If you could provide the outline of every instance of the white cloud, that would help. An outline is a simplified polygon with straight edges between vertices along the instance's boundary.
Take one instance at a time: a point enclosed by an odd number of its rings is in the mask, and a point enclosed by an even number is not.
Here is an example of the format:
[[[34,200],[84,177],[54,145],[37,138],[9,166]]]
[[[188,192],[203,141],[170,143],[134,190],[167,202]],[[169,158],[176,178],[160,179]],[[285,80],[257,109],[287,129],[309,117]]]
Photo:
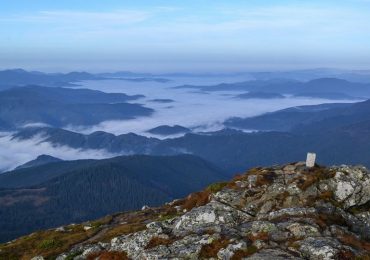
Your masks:
[[[148,103],[144,105],[154,108],[155,112],[151,117],[142,117],[131,120],[119,121],[106,121],[92,127],[69,126],[68,130],[86,133],[90,133],[96,131],[104,131],[116,134],[122,134],[132,132],[143,135],[152,136],[145,131],[160,125],[180,125],[202,131],[212,131],[222,129],[224,120],[233,117],[250,117],[277,110],[300,105],[311,105],[324,103],[341,102],[337,100],[332,100],[305,98],[266,99],[268,100],[254,99],[246,100],[232,98],[237,94],[244,92],[231,91],[203,93],[187,89],[178,89],[168,88],[172,86],[192,83],[184,81],[180,83],[174,77],[171,83],[166,84],[154,83],[138,83],[118,81],[111,80],[107,81],[91,81],[83,83],[82,87],[109,92],[121,92],[132,95],[135,94],[143,94],[149,99],[162,98],[171,99],[176,102],[169,104]],[[231,80],[229,78],[219,79],[219,82],[226,82]],[[203,77],[204,85],[208,85]],[[197,79],[192,79],[194,85]],[[141,100],[142,104],[147,101]]]
[[[42,122],[35,122],[33,123],[28,123],[22,126],[22,128],[26,128],[41,127],[50,127],[50,125]]]
[[[102,150],[97,150],[87,149],[89,150],[75,149],[67,146],[53,145],[43,141],[46,137],[36,136],[34,138],[25,140],[18,140],[12,139],[12,133],[0,133],[0,173],[3,171],[10,170],[18,166],[36,158],[38,156],[44,154],[50,155],[65,160],[90,159],[102,159],[116,156],[118,155]]]
[[[4,21],[25,22],[33,23],[62,24],[66,24],[70,25],[73,24],[77,27],[84,26],[94,26],[98,24],[113,25],[124,25],[131,24],[143,21],[150,17],[150,13],[144,11],[134,10],[127,10],[107,12],[85,12],[71,11],[65,10],[67,11],[42,11],[35,14],[29,15],[15,15],[1,18],[0,20]]]
[[[263,100],[244,100],[232,98],[240,92],[230,92],[203,93],[186,89],[174,89],[169,87],[186,84],[205,85],[210,85],[222,82],[240,82],[246,80],[248,76],[235,77],[191,78],[174,78],[169,83],[145,82],[130,82],[115,80],[82,82],[82,88],[89,88],[110,93],[143,94],[147,97],[139,101],[156,110],[152,116],[122,121],[107,121],[92,127],[69,126],[69,130],[85,133],[90,133],[94,131],[104,131],[116,134],[122,134],[132,132],[143,135],[152,136],[145,131],[160,125],[172,125],[176,124],[195,129],[195,131],[214,131],[223,128],[222,122],[227,118],[236,116],[245,117],[256,115],[298,105],[308,105],[341,101],[301,98],[294,98]],[[37,136],[29,140],[11,140],[11,133],[0,133],[0,170],[11,169],[28,161],[35,159],[38,155],[46,154],[66,160],[85,159],[89,158],[98,159],[117,156],[104,150],[89,150],[75,149],[65,146],[56,146],[44,141],[46,136]],[[174,102],[167,104],[151,102],[150,99],[165,98],[174,100]]]

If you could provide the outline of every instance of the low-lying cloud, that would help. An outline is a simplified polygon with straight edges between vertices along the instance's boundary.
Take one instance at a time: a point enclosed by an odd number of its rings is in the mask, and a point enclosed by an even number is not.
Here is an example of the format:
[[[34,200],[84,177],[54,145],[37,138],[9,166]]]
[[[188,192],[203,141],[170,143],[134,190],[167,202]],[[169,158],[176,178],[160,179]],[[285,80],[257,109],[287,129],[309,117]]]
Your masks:
[[[231,117],[249,117],[290,107],[335,102],[355,102],[346,100],[330,100],[299,97],[289,97],[282,99],[238,99],[234,98],[239,92],[235,91],[213,92],[207,93],[190,89],[176,89],[171,87],[185,84],[208,85],[224,82],[243,81],[239,78],[223,78],[197,79],[191,78],[172,78],[171,83],[145,82],[131,82],[115,80],[82,82],[82,88],[88,88],[111,93],[142,94],[146,96],[140,102],[156,111],[151,116],[119,121],[106,121],[92,127],[78,126],[68,126],[68,130],[88,134],[98,130],[116,134],[134,133],[147,136],[154,136],[162,139],[167,137],[149,134],[147,130],[162,125],[181,125],[197,132],[215,131],[223,128],[223,121]],[[103,150],[88,150],[76,149],[65,146],[58,146],[44,141],[44,137],[34,137],[28,140],[12,140],[10,133],[3,133],[0,137],[0,171],[8,170],[33,159],[42,154],[46,154],[66,160],[85,159],[98,159],[112,157],[116,155]],[[170,99],[175,101],[170,104],[153,102],[153,99]],[[45,126],[41,122],[26,126]],[[181,134],[168,136],[172,138],[181,136]]]
[[[54,145],[47,142],[43,142],[44,138],[40,136],[34,137],[31,139],[24,140],[12,139],[12,133],[2,133],[0,136],[0,172],[8,171],[35,158],[40,155],[45,154],[65,160],[90,159],[102,159],[116,156],[117,154],[110,153],[104,150],[97,150],[87,149],[89,150],[76,149],[66,146]]]
[[[68,130],[80,132],[87,134],[96,131],[103,131],[118,134],[123,134],[131,132],[143,135],[150,136],[147,132],[150,129],[162,125],[179,125],[190,128],[196,131],[215,131],[223,128],[223,122],[231,117],[249,117],[290,107],[305,105],[313,105],[325,103],[342,102],[354,102],[346,100],[329,100],[316,98],[296,97],[287,97],[283,99],[238,99],[234,98],[236,94],[245,93],[238,91],[220,91],[207,93],[190,89],[179,89],[171,88],[172,85],[188,84],[175,79],[170,84],[151,83],[139,83],[109,80],[110,81],[103,81],[85,82],[83,87],[110,92],[123,92],[131,95],[136,94],[142,94],[146,96],[146,100],[140,100],[140,102],[154,109],[155,113],[149,117],[141,117],[130,120],[106,121],[92,127],[74,126],[69,126]],[[170,104],[163,104],[149,101],[153,99],[168,99],[175,100]]]

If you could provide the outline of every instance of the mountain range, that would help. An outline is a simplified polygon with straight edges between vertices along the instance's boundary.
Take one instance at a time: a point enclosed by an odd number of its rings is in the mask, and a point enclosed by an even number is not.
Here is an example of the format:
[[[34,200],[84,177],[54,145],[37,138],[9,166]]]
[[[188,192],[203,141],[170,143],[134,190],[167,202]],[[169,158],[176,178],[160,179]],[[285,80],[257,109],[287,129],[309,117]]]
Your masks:
[[[157,135],[166,136],[174,135],[179,134],[183,134],[191,132],[191,130],[185,127],[178,125],[170,126],[166,125],[162,125],[148,130],[149,133]]]
[[[4,89],[12,87],[22,86],[29,85],[38,85],[59,87],[62,86],[73,86],[73,82],[76,82],[84,80],[95,80],[100,78],[89,73],[83,72],[72,72],[64,74],[62,73],[45,73],[34,71],[26,71],[22,69],[13,69],[11,70],[6,70],[0,71],[0,89]]]
[[[246,91],[254,93],[263,93],[266,95],[286,94],[303,97],[310,97],[330,99],[365,99],[370,98],[370,83],[363,83],[351,82],[346,80],[334,78],[321,78],[317,79],[314,79],[307,82],[303,82],[295,80],[287,79],[254,80],[236,83],[224,83],[216,85],[206,86],[185,85],[176,87],[174,88],[196,89],[207,92],[218,91]]]
[[[61,88],[57,86],[88,79],[98,80],[107,77],[130,77],[129,73],[124,72],[115,74],[96,75],[85,73],[49,74],[16,70],[8,72],[20,76],[27,74],[26,80],[36,84],[53,86],[23,86],[16,76],[8,77],[6,73],[0,71],[0,76],[9,81],[0,93],[0,130],[13,131],[11,142],[17,143],[37,137],[38,142],[46,142],[56,147],[61,145],[79,150],[101,150],[119,157],[97,160],[78,160],[68,161],[48,155],[41,155],[11,171],[0,174],[0,239],[4,242],[39,229],[48,229],[71,223],[85,221],[122,211],[144,209],[138,213],[125,213],[123,218],[111,216],[85,226],[78,225],[78,235],[92,240],[83,242],[87,244],[97,238],[93,232],[104,232],[100,236],[111,235],[111,226],[120,227],[131,233],[143,227],[141,222],[136,226],[126,226],[125,221],[133,216],[148,220],[153,212],[147,206],[154,207],[202,189],[212,182],[218,182],[252,167],[282,164],[303,159],[309,151],[316,152],[318,164],[362,164],[370,167],[369,149],[370,145],[370,100],[354,103],[327,104],[294,107],[249,118],[231,118],[223,122],[226,128],[215,132],[194,132],[180,125],[163,125],[150,129],[149,133],[162,136],[184,133],[181,137],[162,139],[143,136],[133,133],[117,135],[101,131],[85,134],[62,129],[69,125],[81,125],[90,126],[108,120],[132,119],[141,116],[149,116],[155,111],[136,102],[145,96],[102,92],[85,89]],[[365,99],[370,97],[370,84],[350,82],[342,79],[325,78],[303,81],[292,79],[276,79],[269,75],[258,74],[259,79],[252,81],[211,86],[179,86],[204,91],[235,90],[246,92],[237,98],[286,98],[286,95],[335,99]],[[196,206],[206,206],[211,191],[218,192],[228,184],[217,184],[201,192],[184,199],[180,205],[160,207],[154,220],[172,219],[184,214]],[[296,185],[308,185],[320,180],[328,170],[318,167],[311,171],[298,164],[294,164],[294,173],[304,174]],[[69,242],[64,244],[58,240],[59,236],[52,231],[54,238],[43,238],[48,232],[35,235],[43,244],[35,246],[38,253],[49,247],[63,247],[69,257]],[[284,167],[256,169],[260,185],[272,184],[282,172],[287,172]],[[67,234],[74,234],[74,228],[67,227],[56,230],[76,243],[83,241],[76,237],[72,239]],[[152,75],[143,75],[139,78],[126,80],[151,80]],[[229,197],[228,205],[233,205],[233,198],[241,198],[239,193]],[[0,245],[0,257],[9,251]],[[151,101],[167,103],[173,101],[168,99],[159,99]],[[330,194],[324,192],[322,196],[330,202]],[[283,203],[287,194],[276,197]],[[190,207],[188,203],[193,203],[192,196],[196,197],[196,203]],[[310,173],[317,173],[319,177],[312,179]],[[286,189],[294,193],[294,187]],[[88,249],[81,247],[82,252]],[[198,205],[199,201],[206,204]]]
[[[145,73],[120,72],[112,73],[102,73],[94,74],[86,72],[53,73],[45,73],[37,71],[28,71],[21,69],[12,69],[0,71],[0,90],[16,87],[24,86],[29,85],[36,85],[52,87],[72,87],[78,85],[80,81],[91,80],[100,80],[115,79],[140,82],[145,81],[151,81],[163,83],[166,83],[170,81],[169,79],[158,77],[154,75]]]
[[[207,133],[189,133],[181,137],[161,140],[132,134],[128,134],[116,136],[108,133],[96,132],[89,135],[80,134],[65,130],[49,128],[31,128],[21,131],[13,136],[14,140],[28,139],[38,135],[44,136],[43,141],[58,145],[64,145],[79,149],[104,149],[113,153],[141,153],[155,155],[173,155],[186,153],[198,156],[229,172],[243,171],[247,167],[289,162],[304,157],[307,151],[316,151],[319,155],[319,162],[327,164],[335,164],[341,162],[352,164],[361,163],[365,165],[370,165],[368,154],[370,125],[370,100],[352,104],[332,104],[297,107],[283,110],[251,118],[229,120],[224,123],[229,127],[248,129],[265,130],[261,132],[246,133],[238,130],[224,130]]]
[[[34,86],[28,86],[8,89],[0,92],[0,128],[7,131],[16,129],[28,124],[40,123],[56,127],[60,127],[70,125],[92,125],[97,124],[103,121],[112,120],[132,119],[138,116],[147,116],[151,114],[153,110],[142,105],[128,102],[144,97],[140,95],[130,96],[118,93],[106,93],[98,91],[86,89],[79,89],[57,88]]]

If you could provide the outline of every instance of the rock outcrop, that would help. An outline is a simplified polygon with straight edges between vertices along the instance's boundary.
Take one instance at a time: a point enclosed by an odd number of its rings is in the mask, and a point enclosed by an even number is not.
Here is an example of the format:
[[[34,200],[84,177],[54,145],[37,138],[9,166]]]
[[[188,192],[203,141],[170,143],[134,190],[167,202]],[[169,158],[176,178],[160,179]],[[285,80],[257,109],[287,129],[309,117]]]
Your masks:
[[[242,259],[336,259],[370,259],[370,172],[363,167],[338,166],[329,168],[316,166],[312,168],[306,168],[303,162],[288,165],[265,168],[254,168],[245,174],[236,176],[232,181],[212,185],[202,192],[191,194],[186,199],[177,200],[155,209],[146,207],[136,213],[125,213],[142,218],[142,227],[131,232],[127,230],[105,241],[99,239],[99,233],[94,238],[74,246],[57,257],[58,260],[69,259]],[[109,232],[109,225],[103,232]],[[127,221],[119,224],[127,226]],[[161,212],[157,216],[152,212]]]

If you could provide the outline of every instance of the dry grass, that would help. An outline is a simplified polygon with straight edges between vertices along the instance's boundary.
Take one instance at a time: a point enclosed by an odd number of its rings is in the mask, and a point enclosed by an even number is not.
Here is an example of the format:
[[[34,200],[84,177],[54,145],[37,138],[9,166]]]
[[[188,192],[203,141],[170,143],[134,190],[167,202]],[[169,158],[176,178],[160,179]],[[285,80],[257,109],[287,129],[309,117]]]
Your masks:
[[[337,214],[318,214],[318,219],[317,223],[323,230],[327,226],[333,225],[346,226],[346,220],[341,216]],[[320,225],[320,223],[323,223],[323,225]]]
[[[89,223],[92,228],[86,232],[83,228],[83,224],[73,226],[69,226],[67,232],[59,232],[52,230],[37,232],[29,236],[22,237],[8,244],[0,244],[0,260],[4,259],[8,260],[29,259],[36,255],[41,255],[47,258],[52,258],[63,252],[67,251],[74,245],[87,242],[94,243],[99,241],[108,242],[113,238],[122,235],[137,232],[145,229],[148,221],[174,217],[183,214],[182,212],[178,213],[174,207],[177,205],[185,209],[190,210],[195,207],[199,207],[208,203],[211,192],[214,192],[226,185],[221,183],[212,186],[207,190],[191,194],[186,198],[180,200],[172,206],[166,205],[159,208],[154,208],[149,210],[123,213],[117,214],[113,216],[109,216]]]
[[[344,244],[348,245],[357,249],[367,251],[365,252],[370,252],[370,243],[365,241],[360,240],[356,237],[350,234],[347,234],[343,233],[339,235],[338,234],[337,239]]]
[[[257,179],[255,185],[258,186],[268,185],[272,184],[274,180],[276,177],[276,173],[274,172],[265,172],[267,173],[263,173],[257,174]]]
[[[331,191],[326,191],[322,193],[321,193],[318,198],[326,201],[331,201],[333,198],[333,192]]]
[[[145,224],[139,223],[135,223],[131,224],[124,224],[112,227],[104,234],[98,239],[103,242],[108,242],[113,238],[118,236],[132,233],[144,230],[146,228]]]
[[[204,205],[208,203],[209,202],[209,198],[211,194],[211,192],[207,190],[203,191],[190,194],[185,200],[183,204],[182,203],[182,208],[187,210],[188,211],[194,208],[195,207],[199,207]]]
[[[29,236],[22,237],[13,242],[9,244],[5,244],[0,246],[0,259],[30,259],[36,255],[42,255],[46,258],[55,256],[69,249],[73,245],[77,243],[86,239],[94,234],[94,231],[90,230],[88,231],[84,231],[83,228],[79,229],[76,226],[74,231],[64,232],[58,232],[50,230],[48,231],[36,232]]]
[[[212,193],[216,193],[220,191],[226,186],[228,185],[228,182],[218,182],[220,183],[216,183],[209,185],[206,189],[206,190]]]
[[[287,199],[290,195],[289,192],[285,191],[281,193],[277,195],[276,195],[275,199],[276,198],[278,206],[281,208],[283,207],[283,205]],[[273,210],[276,210],[276,206],[275,209]]]
[[[112,217],[105,217],[97,221],[90,223],[93,228],[87,231],[83,229],[84,224],[67,226],[64,228],[68,231],[60,232],[53,230],[49,230],[37,232],[27,236],[22,237],[8,244],[4,244],[0,245],[0,259],[30,259],[36,255],[41,255],[47,258],[52,258],[63,252],[67,251],[72,246],[93,236],[99,231],[101,226],[110,222]]]
[[[105,251],[101,251],[103,252],[93,253],[87,256],[87,260],[96,260],[94,259],[101,260],[128,260],[127,254],[123,252],[114,252],[116,251],[111,252]]]
[[[319,181],[319,180],[323,180],[328,179],[334,177],[335,174],[336,173],[325,168],[317,167],[315,167],[305,172],[303,177],[299,177],[298,181],[298,187],[303,190],[305,190],[315,183]]]
[[[169,239],[158,237],[153,237],[149,242],[146,247],[146,249],[150,249],[161,245],[168,245],[172,244],[175,240],[171,239]]]
[[[221,238],[222,239],[214,240],[211,244],[203,245],[203,247],[201,249],[199,256],[199,257],[204,258],[208,258],[217,257],[217,253],[223,248],[226,248],[230,242],[229,239]]]
[[[253,233],[248,235],[247,238],[251,241],[253,242],[258,240],[267,241],[269,240],[269,236],[268,232],[261,232],[259,233],[255,233],[257,234]]]
[[[352,260],[356,257],[355,256],[351,251],[342,251],[337,255],[337,259],[344,260]]]
[[[244,259],[244,258],[252,255],[258,251],[258,249],[254,246],[250,246],[246,248],[248,249],[242,250],[237,250],[232,257],[231,260],[239,260]]]

